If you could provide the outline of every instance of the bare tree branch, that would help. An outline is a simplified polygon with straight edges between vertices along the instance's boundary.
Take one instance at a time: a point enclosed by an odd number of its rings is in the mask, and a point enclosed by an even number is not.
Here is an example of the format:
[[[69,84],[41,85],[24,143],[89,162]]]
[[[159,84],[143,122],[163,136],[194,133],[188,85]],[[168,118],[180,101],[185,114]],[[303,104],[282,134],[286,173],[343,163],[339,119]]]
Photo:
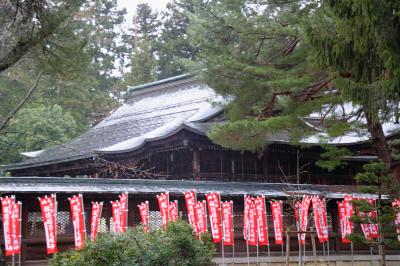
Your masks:
[[[8,123],[15,115],[21,108],[29,99],[33,93],[34,91],[38,86],[42,73],[39,73],[33,85],[27,92],[23,99],[10,111],[3,121],[1,121],[0,127],[0,131],[1,131],[6,127]]]

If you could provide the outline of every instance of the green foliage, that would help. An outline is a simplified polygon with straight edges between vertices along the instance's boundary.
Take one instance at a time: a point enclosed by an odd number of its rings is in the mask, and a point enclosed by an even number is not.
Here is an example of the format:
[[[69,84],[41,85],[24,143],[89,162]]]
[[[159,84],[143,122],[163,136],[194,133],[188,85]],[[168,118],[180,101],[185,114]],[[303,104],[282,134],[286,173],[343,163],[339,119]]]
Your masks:
[[[144,3],[137,6],[136,13],[133,22],[133,28],[123,37],[130,41],[133,48],[131,52],[130,72],[124,76],[124,83],[131,86],[182,74],[187,70],[181,61],[184,59],[192,60],[198,52],[197,48],[189,43],[187,32],[189,21],[188,13],[193,10],[193,0],[176,0],[167,4],[167,9],[161,13],[152,10],[150,5]]]
[[[348,149],[344,148],[339,148],[335,146],[331,145],[326,145],[324,146],[325,150],[323,154],[322,152],[321,155],[322,160],[316,161],[316,165],[331,172],[332,171],[336,168],[340,166],[344,166],[348,164],[345,160],[344,162],[344,156],[348,156],[352,154],[350,152]]]
[[[95,243],[87,243],[86,247],[78,251],[69,251],[57,254],[51,261],[50,265],[55,266],[89,266],[94,265],[99,266],[118,265],[123,266],[138,265],[136,266],[165,265],[180,265],[194,266],[209,265],[215,248],[208,234],[199,239],[194,236],[190,227],[186,222],[180,221],[169,224],[166,230],[161,229],[147,233],[140,229],[131,229],[127,234],[115,235],[101,235]]]
[[[307,65],[307,58],[309,50],[307,43],[300,41],[303,33],[302,24],[312,13],[313,6],[311,2],[304,4],[292,1],[279,3],[275,1],[196,1],[190,17],[190,23],[188,31],[191,44],[200,50],[195,59],[195,64],[187,62],[192,71],[199,71],[200,78],[222,95],[229,95],[232,101],[228,107],[226,114],[232,123],[228,123],[213,130],[209,136],[217,143],[230,148],[242,150],[261,150],[266,144],[268,135],[284,130],[297,139],[308,135],[309,130],[301,118],[311,113],[322,109],[321,105],[328,101],[328,97],[322,97],[304,104],[292,99],[289,95],[297,95],[314,82],[320,77],[320,73]],[[260,116],[265,119],[254,119]]]
[[[161,79],[182,74],[187,70],[185,66],[182,62],[182,60],[193,60],[198,52],[198,48],[190,43],[188,37],[187,30],[189,23],[189,12],[193,12],[194,7],[193,0],[174,0],[167,4],[167,8],[162,14],[162,18],[163,22],[160,33],[155,44],[158,60],[157,59],[158,79]]]
[[[374,207],[365,200],[353,200],[352,203],[356,214],[350,219],[355,223],[360,224],[367,223],[378,224],[380,238],[375,241],[368,241],[361,235],[357,233],[353,233],[350,237],[352,241],[360,243],[372,244],[376,242],[375,244],[386,246],[395,247],[399,246],[398,242],[394,241],[397,238],[396,227],[394,223],[395,211],[390,204],[390,200],[398,196],[399,185],[395,183],[390,175],[390,172],[386,164],[381,161],[379,162],[373,162],[363,165],[364,173],[358,173],[355,178],[360,186],[359,188],[361,192],[375,194],[377,197]],[[375,218],[367,215],[360,215],[360,213],[368,213],[376,210],[377,214]]]
[[[118,42],[119,34],[116,29],[121,25],[125,11],[117,9],[117,0],[98,0],[94,1],[85,1],[75,13],[73,19],[69,19],[48,38],[44,40],[45,50],[40,46],[32,48],[28,54],[15,65],[0,74],[0,120],[10,112],[24,96],[33,83],[38,72],[43,73],[39,86],[20,112],[24,114],[48,106],[48,112],[54,112],[55,122],[50,121],[46,115],[41,120],[37,116],[31,117],[32,121],[24,120],[22,125],[17,125],[21,119],[14,119],[12,123],[5,131],[21,130],[25,133],[50,140],[48,143],[38,142],[33,145],[30,139],[25,136],[2,136],[2,144],[0,149],[2,153],[1,163],[14,161],[19,157],[18,152],[48,147],[59,141],[64,142],[84,131],[104,117],[116,106],[119,89],[118,79],[113,76],[116,62],[122,60],[121,56],[125,51],[124,45]],[[49,129],[54,126],[56,132],[63,132],[64,129],[57,128],[56,123],[62,126],[62,119],[63,115],[69,115],[65,122],[71,125],[69,132],[56,134]],[[38,121],[40,121],[43,132],[37,129]],[[54,107],[62,108],[62,115]]]
[[[208,135],[215,143],[236,150],[242,150],[259,151],[263,149],[268,138],[270,136],[279,132],[286,130],[288,124],[292,124],[296,123],[291,117],[279,116],[267,120],[261,121],[254,119],[247,119],[239,120],[215,126]]]
[[[374,162],[363,165],[364,173],[358,173],[355,178],[357,182],[361,187],[361,189],[365,189],[361,186],[365,185],[369,192],[375,193],[379,193],[390,192],[390,188],[395,185],[391,176],[389,170],[385,164],[381,162]],[[371,190],[375,188],[375,191]]]
[[[367,121],[369,132],[376,143],[378,156],[392,167],[390,151],[386,142],[378,137],[383,132],[380,128],[382,123],[398,121],[399,115],[400,87],[400,48],[398,44],[400,37],[400,2],[395,0],[376,1],[372,0],[361,1],[357,0],[341,0],[337,1],[330,0],[322,2],[321,6],[306,24],[305,29],[307,40],[311,47],[310,60],[318,66],[329,70],[329,75],[333,78],[332,82],[344,99],[363,108],[363,114]]]
[[[10,163],[20,159],[20,152],[27,151],[36,151],[53,145],[56,143],[62,143],[70,139],[76,135],[77,131],[77,125],[72,115],[64,111],[62,107],[55,105],[49,107],[40,105],[38,107],[26,108],[20,111],[11,121],[6,131],[0,133],[0,150],[2,150],[0,157],[0,163]]]
[[[132,66],[131,72],[125,75],[125,83],[131,86],[138,85],[150,82],[156,80],[156,60],[152,54],[151,50],[151,42],[146,39],[141,39],[143,40],[137,42],[134,49],[131,60]]]

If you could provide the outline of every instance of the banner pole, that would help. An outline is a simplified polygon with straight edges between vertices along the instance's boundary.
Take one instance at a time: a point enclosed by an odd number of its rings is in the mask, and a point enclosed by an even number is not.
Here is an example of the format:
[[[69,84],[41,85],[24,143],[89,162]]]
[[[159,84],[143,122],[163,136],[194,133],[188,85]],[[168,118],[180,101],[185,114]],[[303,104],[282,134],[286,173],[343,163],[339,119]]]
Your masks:
[[[301,266],[302,266],[302,256],[301,239],[301,232],[300,234],[301,228],[301,208],[300,208],[297,210],[298,214],[297,228],[298,232],[298,253],[299,251],[298,258],[298,265]]]
[[[257,243],[256,248],[256,265],[258,266],[259,264],[259,246]]]
[[[165,192],[167,195],[167,206],[168,204],[167,213],[168,217],[167,222],[167,226],[169,224],[170,218],[170,212],[169,207],[170,201],[169,192]]]
[[[15,209],[14,211],[15,205],[15,196],[12,195],[11,198],[12,199],[11,204],[12,208],[11,209],[11,225],[12,223],[11,230],[11,245],[13,254],[12,255],[12,266],[16,265],[15,264],[15,254],[14,248],[15,248],[14,244],[15,244],[14,242],[16,234],[16,227],[14,222],[15,220]]]
[[[127,232],[128,227],[129,215],[128,217],[129,209],[129,193],[127,192],[125,192],[126,196],[126,204],[125,208],[126,207],[125,211],[126,221],[125,232]]]
[[[248,241],[248,233],[249,235],[248,228],[248,222],[247,217],[244,217],[244,219],[246,222],[246,228],[244,228],[246,236],[246,248],[247,258],[247,262],[248,266],[250,266],[249,248]],[[246,207],[246,193],[244,196],[244,210]],[[245,212],[244,213],[245,215]]]
[[[83,195],[81,194],[79,194],[79,195],[81,199],[82,204],[83,220],[84,230],[85,240],[86,242],[87,236],[86,220],[87,216],[86,218],[86,213],[84,207]]]
[[[225,257],[224,244],[225,236],[224,229],[224,225],[222,213],[222,206],[221,197],[220,193],[218,193],[219,203],[220,215],[220,219],[221,223],[220,226],[222,238],[221,242],[222,248],[221,246],[222,256],[223,265],[225,266]]]
[[[19,226],[20,224],[19,233],[19,245],[20,243],[19,250],[19,255],[18,262],[19,266],[21,266],[22,258],[21,259],[22,247],[22,203],[23,202],[19,201],[17,203],[19,206]]]
[[[324,261],[326,261],[326,257],[325,246],[325,242],[322,242],[323,252]]]
[[[257,232],[256,237],[257,241],[256,246],[256,265],[258,266],[259,264],[259,240],[260,224],[260,219],[258,219],[257,222]],[[257,210],[255,210],[255,211],[257,215]]]
[[[283,242],[281,245],[281,265],[283,266],[284,262],[284,251]]]
[[[328,263],[329,266],[330,264],[330,242],[329,244],[330,240],[329,242],[329,236],[328,234],[327,248]]]
[[[231,201],[232,211],[232,266],[234,265],[235,251],[235,242],[234,237],[235,239],[234,230],[234,214],[233,201]]]
[[[370,246],[370,260],[371,266],[373,266],[373,248],[374,247]]]
[[[355,266],[354,259],[354,249],[353,242],[350,243],[351,251],[351,256],[352,266]]]
[[[265,223],[266,229],[265,227],[266,232],[267,242],[268,261],[268,265],[270,265],[271,261],[270,246],[269,242],[268,225],[267,213],[267,209],[265,197],[263,194],[262,198],[263,200],[263,204],[264,210],[262,211],[266,211],[262,214],[265,216],[266,225]]]
[[[271,263],[271,257],[270,250],[270,246],[268,243],[267,247],[268,257],[268,265],[272,264]]]
[[[57,222],[58,224],[57,220],[58,206],[57,198],[57,194],[56,193],[52,194],[54,195],[55,207],[55,242],[57,246],[57,235],[58,229]]]

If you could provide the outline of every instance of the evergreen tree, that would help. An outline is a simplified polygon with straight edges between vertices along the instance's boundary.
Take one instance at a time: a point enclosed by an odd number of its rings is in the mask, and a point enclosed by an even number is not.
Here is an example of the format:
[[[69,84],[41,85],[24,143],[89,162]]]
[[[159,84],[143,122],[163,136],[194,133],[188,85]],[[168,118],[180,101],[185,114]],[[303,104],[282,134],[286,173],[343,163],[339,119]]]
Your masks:
[[[369,240],[365,239],[365,237],[357,233],[353,233],[349,238],[355,242],[361,242],[372,246],[376,244],[379,248],[379,253],[381,256],[381,265],[386,265],[385,256],[387,247],[398,247],[396,227],[393,222],[395,218],[394,211],[390,203],[394,198],[399,196],[399,186],[394,184],[389,169],[385,163],[381,162],[373,162],[363,166],[364,172],[357,174],[356,178],[360,192],[373,194],[377,196],[375,203],[371,205],[367,200],[353,200],[352,202],[355,209],[355,215],[350,219],[357,224],[378,224],[379,236],[377,239]],[[376,216],[372,215],[367,215],[370,213],[376,213]],[[364,216],[360,214],[364,212]]]
[[[154,48],[160,25],[161,25],[158,12],[154,12],[148,4],[145,3],[137,5],[136,13],[133,19],[133,27],[130,31],[130,36],[124,38],[130,39],[132,43],[131,58],[130,67],[131,69],[129,73],[125,74],[124,79],[124,83],[131,86],[149,82],[156,80],[156,53]]]
[[[220,93],[231,97],[232,101],[228,107],[227,114],[230,121],[223,125],[215,127],[209,135],[217,143],[233,149],[258,151],[264,148],[269,134],[286,131],[295,141],[317,132],[303,119],[311,114],[319,119],[318,127],[322,126],[323,133],[320,128],[316,135],[322,144],[334,137],[342,136],[350,131],[365,134],[365,129],[370,133],[377,154],[387,165],[392,165],[389,149],[382,128],[382,123],[398,119],[399,92],[398,85],[398,44],[399,23],[398,1],[385,1],[382,5],[375,1],[277,1],[254,1],[246,0],[230,1],[217,0],[213,1],[197,1],[191,19],[189,33],[191,43],[200,50],[195,63],[187,62],[191,69],[200,71],[200,78]],[[329,169],[338,164],[337,160],[332,164],[319,164]],[[349,102],[354,107],[349,111]],[[328,151],[328,155],[339,152]]]
[[[193,60],[199,50],[192,45],[191,45],[188,39],[187,30],[189,23],[189,13],[194,11],[194,7],[193,0],[175,0],[167,4],[167,8],[162,14],[162,18],[163,22],[160,35],[155,45],[158,58],[157,63],[158,75],[158,79],[161,79],[182,74],[187,71],[184,65],[181,61],[183,59]]]
[[[313,70],[308,67],[306,58],[309,50],[307,43],[300,41],[302,36],[302,24],[310,15],[314,7],[297,2],[282,3],[274,1],[219,1],[197,1],[191,19],[189,34],[191,43],[200,50],[195,63],[187,62],[191,69],[200,71],[200,77],[220,94],[229,95],[233,102],[228,106],[227,115],[231,122],[214,128],[209,136],[217,143],[230,148],[242,150],[261,150],[265,145],[265,141],[269,134],[290,128],[302,128],[301,133],[307,134],[303,121],[298,117],[303,117],[313,111],[322,110],[321,105],[329,100],[330,94],[326,87],[327,83],[319,70]],[[292,137],[297,136],[300,131],[291,130]],[[323,89],[329,93],[322,94]]]
[[[371,0],[361,1],[354,0],[350,1],[336,1],[326,0],[314,17],[308,24],[307,35],[313,50],[314,61],[320,66],[330,70],[334,85],[339,91],[344,99],[359,106],[367,123],[367,128],[372,138],[372,142],[379,157],[391,168],[392,162],[390,149],[383,132],[382,124],[386,122],[399,122],[400,82],[400,48],[398,44],[400,39],[400,2],[395,0],[375,1]]]
[[[138,85],[156,80],[156,61],[151,51],[151,43],[148,39],[144,39],[136,43],[135,48],[133,52],[131,60],[132,68],[130,72],[125,77],[125,83],[131,86]]]
[[[137,4],[136,13],[133,19],[133,27],[130,32],[132,36],[134,44],[137,39],[141,40],[141,39],[145,38],[149,40],[154,40],[158,35],[158,31],[161,24],[158,12],[152,10],[151,6],[146,3]]]

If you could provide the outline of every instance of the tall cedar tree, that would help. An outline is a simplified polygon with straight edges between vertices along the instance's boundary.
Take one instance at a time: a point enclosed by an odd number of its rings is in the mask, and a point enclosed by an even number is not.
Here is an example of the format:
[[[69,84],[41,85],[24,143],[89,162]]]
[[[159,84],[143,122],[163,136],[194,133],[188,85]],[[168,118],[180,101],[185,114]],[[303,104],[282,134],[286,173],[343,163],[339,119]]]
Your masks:
[[[136,10],[136,14],[133,20],[133,26],[125,38],[130,40],[133,47],[131,57],[131,62],[129,66],[132,70],[124,76],[126,85],[135,85],[166,78],[187,72],[187,70],[182,62],[183,59],[191,60],[195,57],[198,51],[197,47],[191,45],[188,39],[187,30],[189,23],[189,13],[193,11],[194,5],[192,0],[175,0],[167,4],[167,9],[160,14],[152,10],[148,4],[139,4]]]
[[[161,31],[157,39],[155,46],[158,55],[157,66],[158,79],[161,79],[182,74],[187,71],[184,65],[181,61],[183,59],[193,60],[198,52],[197,48],[190,44],[188,39],[187,30],[189,23],[189,13],[194,11],[194,7],[193,0],[175,0],[167,4],[166,10],[162,12],[162,24]]]
[[[306,28],[307,35],[312,48],[314,60],[319,66],[330,70],[334,85],[339,91],[342,97],[358,105],[366,121],[367,128],[372,138],[372,143],[378,155],[389,167],[393,166],[390,149],[381,126],[386,122],[399,122],[400,80],[400,48],[398,44],[400,40],[400,2],[395,0],[376,1],[370,0],[362,1],[352,0],[340,1],[326,0],[311,20]]]
[[[159,28],[161,24],[158,12],[152,10],[150,5],[145,3],[137,4],[136,13],[133,19],[133,26],[130,30],[130,34],[124,38],[130,39],[132,43],[131,58],[130,66],[131,70],[124,76],[124,80],[127,85],[137,85],[153,81],[156,79],[156,56],[154,47],[155,41],[158,36]]]

